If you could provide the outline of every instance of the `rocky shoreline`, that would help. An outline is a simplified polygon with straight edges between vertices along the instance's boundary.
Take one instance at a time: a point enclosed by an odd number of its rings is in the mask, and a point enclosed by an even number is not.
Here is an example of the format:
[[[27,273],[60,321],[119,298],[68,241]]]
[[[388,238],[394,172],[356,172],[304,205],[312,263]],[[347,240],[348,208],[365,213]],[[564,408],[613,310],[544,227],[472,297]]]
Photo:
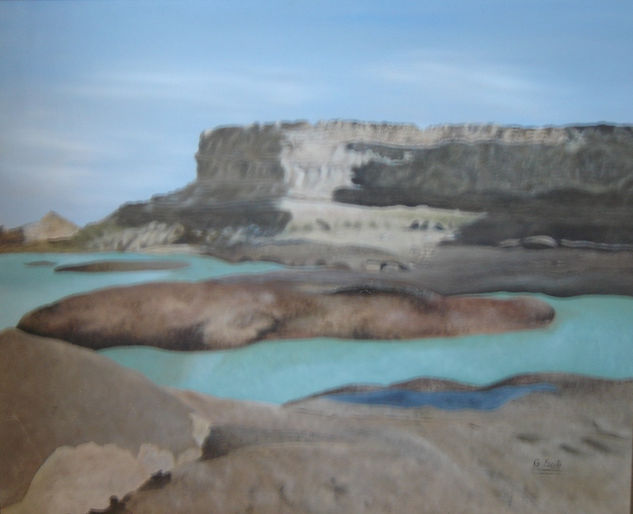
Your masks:
[[[512,292],[541,293],[562,297],[589,294],[633,295],[633,251],[612,252],[584,249],[563,248],[532,250],[520,248],[502,248],[449,245],[437,247],[422,263],[400,262],[393,254],[378,254],[362,248],[338,252],[336,247],[320,248],[321,255],[331,256],[330,267],[314,260],[313,245],[297,243],[293,245],[271,245],[236,247],[233,251],[209,252],[212,256],[235,262],[246,260],[267,260],[303,268],[279,272],[285,279],[292,280],[303,277],[309,280],[344,284],[349,282],[387,280],[429,289],[443,295],[488,293],[501,291]]]
[[[631,472],[632,382],[559,374],[527,375],[489,386],[549,383],[557,390],[539,390],[509,401],[494,410],[449,410],[433,407],[408,408],[342,403],[325,396],[276,406],[216,398],[192,392],[167,390],[93,352],[64,343],[9,330],[0,334],[0,409],[3,415],[1,449],[10,473],[0,475],[0,504],[7,513],[56,512],[206,512],[213,511],[304,512],[352,511],[360,504],[365,512],[541,512],[627,512]],[[394,385],[391,389],[415,391],[474,390],[467,386],[427,378]],[[23,376],[31,376],[26,388]]]

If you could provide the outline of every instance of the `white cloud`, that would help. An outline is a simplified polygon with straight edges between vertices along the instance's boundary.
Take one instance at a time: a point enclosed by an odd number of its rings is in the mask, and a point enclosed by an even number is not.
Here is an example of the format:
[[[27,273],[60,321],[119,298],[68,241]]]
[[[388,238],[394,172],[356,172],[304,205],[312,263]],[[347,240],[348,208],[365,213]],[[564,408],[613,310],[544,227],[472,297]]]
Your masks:
[[[112,154],[113,148],[108,148],[102,144],[97,144],[93,141],[89,141],[76,135],[66,134],[60,132],[52,129],[46,129],[39,127],[30,127],[28,128],[20,128],[4,134],[3,140],[0,144],[3,148],[8,148],[12,147],[20,152],[29,151],[35,151],[46,153],[50,155],[60,155],[73,156],[74,160],[93,159],[99,155]]]
[[[303,104],[318,96],[322,87],[292,71],[281,69],[268,68],[264,69],[253,68],[246,70],[205,71],[159,70],[114,70],[101,72],[86,78],[82,83],[66,87],[69,93],[92,98],[104,98],[118,100],[151,101],[183,101],[206,105],[224,105],[234,102],[263,102],[283,106],[294,106]]]
[[[504,110],[509,113],[543,111],[544,107],[543,99],[546,95],[548,89],[530,71],[511,64],[496,62],[464,53],[441,51],[416,51],[398,55],[388,62],[382,62],[369,67],[366,72],[370,77],[391,87],[406,88],[408,97],[417,100],[421,98],[428,104],[437,103],[456,107],[463,106],[472,111],[480,110],[489,112],[491,116]]]

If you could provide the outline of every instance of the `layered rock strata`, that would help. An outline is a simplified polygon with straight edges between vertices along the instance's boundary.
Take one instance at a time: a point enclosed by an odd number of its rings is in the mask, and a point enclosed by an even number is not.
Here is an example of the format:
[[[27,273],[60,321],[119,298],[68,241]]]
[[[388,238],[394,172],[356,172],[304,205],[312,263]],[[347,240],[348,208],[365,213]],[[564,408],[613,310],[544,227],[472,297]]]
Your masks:
[[[589,246],[604,250],[627,250],[633,242],[632,206],[633,192],[633,128],[609,125],[532,128],[473,125],[438,126],[420,130],[416,126],[346,122],[315,123],[285,123],[220,128],[202,133],[197,154],[197,180],[182,190],[153,198],[149,202],[124,205],[107,220],[116,230],[90,244],[97,248],[127,247],[116,241],[121,228],[145,231],[149,223],[161,223],[166,227],[182,227],[177,238],[166,242],[187,242],[207,246],[210,251],[220,251],[237,243],[253,245],[291,239],[342,245],[360,245],[391,252],[401,259],[420,261],[441,241],[455,240],[459,243],[497,245],[506,240],[536,236],[550,236],[557,245],[566,240],[574,247]],[[397,214],[383,207],[398,205],[409,208]],[[327,216],[332,209],[338,210],[336,216]],[[148,240],[141,247],[151,246]]]

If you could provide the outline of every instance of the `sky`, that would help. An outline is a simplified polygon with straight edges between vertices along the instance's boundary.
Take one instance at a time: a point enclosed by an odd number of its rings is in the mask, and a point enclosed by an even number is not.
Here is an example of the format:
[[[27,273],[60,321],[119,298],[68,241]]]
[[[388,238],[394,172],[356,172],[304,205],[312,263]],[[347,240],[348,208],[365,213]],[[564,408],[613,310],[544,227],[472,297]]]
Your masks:
[[[124,202],[142,200],[180,188],[195,179],[195,154],[201,131],[215,126],[300,119],[310,121],[341,119],[415,124],[421,127],[444,123],[494,123],[532,126],[603,122],[633,123],[633,3],[629,0],[417,0],[413,1],[287,0],[251,1],[187,0],[0,0],[0,225],[11,227],[37,220],[51,209],[81,225],[103,218]]]

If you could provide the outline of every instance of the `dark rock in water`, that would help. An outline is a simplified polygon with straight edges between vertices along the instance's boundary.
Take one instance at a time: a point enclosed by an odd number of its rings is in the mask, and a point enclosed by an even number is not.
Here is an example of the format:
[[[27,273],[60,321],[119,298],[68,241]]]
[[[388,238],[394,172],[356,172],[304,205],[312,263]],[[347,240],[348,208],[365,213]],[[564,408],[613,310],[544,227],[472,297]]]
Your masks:
[[[420,224],[418,220],[415,220],[410,224],[409,229],[414,230],[416,230],[420,228]]]
[[[59,266],[55,268],[55,272],[113,272],[136,271],[166,270],[179,269],[189,266],[189,264],[181,261],[133,260],[113,260],[109,261],[95,261],[77,264]]]
[[[45,260],[38,260],[34,261],[30,261],[25,263],[24,265],[28,267],[51,267],[56,265],[57,264],[53,261]]]
[[[254,277],[242,277],[237,279],[209,281],[200,283],[155,283],[107,289],[70,297],[33,311],[20,320],[18,327],[27,332],[48,337],[54,337],[95,349],[123,345],[148,345],[176,350],[201,350],[239,347],[264,339],[291,339],[315,337],[330,337],[364,339],[403,339],[450,336],[478,333],[491,333],[543,327],[554,318],[554,311],[547,303],[531,298],[500,299],[467,297],[444,297],[408,286],[386,282],[356,283],[354,287],[332,288],[328,291],[307,291],[311,287],[323,287],[318,283],[283,280],[258,280]]]

